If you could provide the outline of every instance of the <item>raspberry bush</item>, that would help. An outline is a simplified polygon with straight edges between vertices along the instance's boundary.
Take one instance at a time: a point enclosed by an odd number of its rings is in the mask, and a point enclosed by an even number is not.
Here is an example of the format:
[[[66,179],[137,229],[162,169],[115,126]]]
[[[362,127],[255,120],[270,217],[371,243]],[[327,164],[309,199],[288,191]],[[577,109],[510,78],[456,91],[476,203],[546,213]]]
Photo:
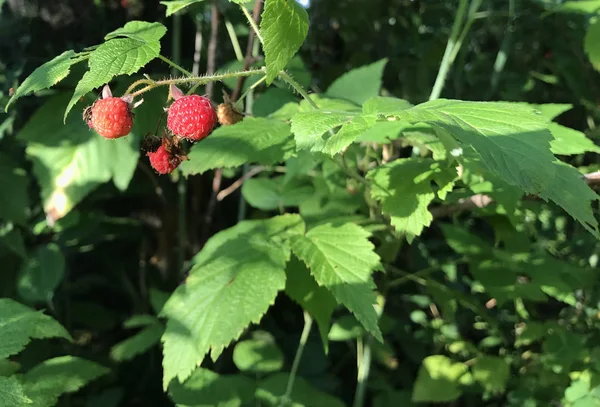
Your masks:
[[[442,31],[447,45],[435,69],[398,66],[396,52],[407,52],[395,43],[385,58],[355,59],[344,72],[317,84],[303,60],[313,53],[313,71],[332,76],[319,55],[328,38],[313,39],[323,17],[295,0],[213,2],[163,1],[161,22],[132,20],[105,35],[101,43],[66,51],[38,67],[12,90],[5,110],[49,93],[11,140],[0,140],[0,223],[0,255],[9,271],[0,301],[0,406],[102,405],[327,406],[392,406],[443,403],[459,406],[583,406],[598,404],[598,277],[595,272],[599,254],[596,186],[600,183],[595,137],[600,114],[594,99],[600,60],[600,3],[593,1],[527,5],[535,24],[551,24],[538,17],[552,13],[553,23],[577,28],[577,59],[571,55],[573,43],[543,53],[548,73],[529,70],[509,87],[502,77],[511,48],[518,17],[526,15],[516,1],[507,2],[496,59],[484,65],[471,55],[484,46],[474,33],[481,18],[497,28],[496,3],[464,0],[451,4],[452,26]],[[374,31],[383,36],[382,24],[414,27],[413,40],[428,32],[430,5],[407,1],[401,7],[415,18],[376,20]],[[363,27],[367,12],[362,10],[330,23],[337,41],[356,41],[341,25]],[[182,59],[182,19],[192,16],[197,30],[195,54]],[[550,61],[563,53],[591,78],[589,85],[574,87],[573,68]],[[534,87],[555,85],[563,79],[572,93],[557,101],[545,87],[536,101],[527,96]],[[436,48],[420,42],[409,54],[427,60]],[[564,126],[560,118],[572,110],[583,117],[578,128]],[[411,75],[398,93],[385,85],[407,73]],[[210,24],[210,43],[201,48],[203,24]],[[131,13],[138,1],[119,4]],[[52,343],[42,353],[38,339]],[[17,164],[8,152],[24,157]]]

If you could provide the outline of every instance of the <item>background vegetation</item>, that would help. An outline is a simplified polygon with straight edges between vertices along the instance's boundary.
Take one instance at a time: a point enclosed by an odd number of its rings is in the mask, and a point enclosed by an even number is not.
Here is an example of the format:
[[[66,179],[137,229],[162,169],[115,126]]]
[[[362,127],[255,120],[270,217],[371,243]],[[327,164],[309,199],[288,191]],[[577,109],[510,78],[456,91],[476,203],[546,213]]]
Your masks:
[[[600,252],[597,227],[585,215],[589,205],[597,212],[597,196],[588,187],[558,188],[548,201],[510,188],[493,174],[466,169],[444,200],[438,190],[428,209],[434,222],[423,231],[399,227],[387,212],[376,214],[378,192],[368,195],[364,183],[385,180],[384,172],[362,177],[373,167],[397,160],[437,157],[432,133],[418,126],[378,128],[344,150],[348,167],[304,150],[277,163],[231,162],[232,151],[204,150],[172,177],[154,175],[138,148],[144,133],[154,132],[166,94],[153,91],[145,94],[132,135],[121,143],[108,144],[87,128],[79,115],[98,93],[84,95],[63,124],[64,109],[88,64],[73,64],[70,75],[50,89],[40,89],[5,108],[18,86],[39,66],[70,49],[78,52],[106,40],[105,35],[134,20],[160,23],[168,28],[159,52],[197,75],[264,66],[264,58],[238,3],[225,1],[170,1],[168,9],[194,3],[168,16],[166,5],[144,0],[0,0],[0,248],[0,406],[244,406],[248,405],[371,406],[451,405],[456,406],[600,406],[600,287],[597,266]],[[292,77],[312,93],[324,93],[361,104],[376,95],[405,99],[415,105],[440,96],[451,100],[528,102],[552,120],[553,154],[586,175],[592,189],[598,184],[600,123],[600,1],[545,0],[339,0],[312,0],[305,4],[311,25],[305,42],[286,68]],[[251,325],[214,361],[209,358],[182,384],[175,381],[163,392],[164,303],[175,289],[182,290],[189,271],[216,251],[224,258],[238,254],[261,238],[266,239],[287,214],[299,212],[310,229],[329,221],[346,225],[332,231],[343,247],[370,239],[375,250],[352,252],[374,268],[382,343],[371,336],[375,332],[316,288],[309,294],[293,290],[315,282],[300,281],[302,249],[297,247],[287,266],[287,285],[261,320]],[[245,94],[245,110],[261,119],[275,112],[286,118],[285,105],[302,99],[282,79],[247,92],[256,80],[230,78],[196,90],[220,104],[223,92]],[[144,73],[156,79],[182,74],[160,59],[154,59],[139,72],[114,78],[110,85],[118,95]],[[390,203],[392,212],[423,192],[411,186]],[[218,252],[227,229],[237,225],[234,251]],[[263,229],[238,225],[241,220],[261,220],[276,219]],[[169,319],[183,314],[189,305],[172,303]],[[499,116],[519,123],[530,120],[516,108],[514,115]],[[422,167],[405,167],[400,174],[417,177]],[[241,187],[238,181],[248,171],[254,176]],[[333,110],[349,110],[348,104],[328,105]],[[236,310],[252,301],[242,296]],[[218,315],[224,321],[237,319],[233,315]],[[254,1],[244,6],[252,15]],[[449,37],[459,42],[448,48]]]

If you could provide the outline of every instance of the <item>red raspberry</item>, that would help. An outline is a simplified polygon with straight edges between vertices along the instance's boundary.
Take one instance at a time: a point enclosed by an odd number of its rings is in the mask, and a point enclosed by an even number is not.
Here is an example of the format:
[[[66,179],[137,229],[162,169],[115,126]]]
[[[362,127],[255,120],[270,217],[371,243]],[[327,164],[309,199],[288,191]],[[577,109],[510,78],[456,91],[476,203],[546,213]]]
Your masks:
[[[194,141],[200,140],[205,137],[211,132],[215,125],[217,120],[217,116],[213,108],[209,99],[198,95],[191,95],[178,98],[170,107],[168,110],[167,125],[170,131],[179,136]]]
[[[160,174],[166,174],[170,173],[176,169],[180,164],[182,160],[180,156],[171,152],[168,145],[164,138],[162,144],[153,152],[148,152],[146,154],[149,158],[151,166]]]
[[[89,126],[102,136],[108,139],[120,138],[129,134],[133,124],[132,116],[129,104],[121,98],[113,97],[106,98],[97,100],[91,108],[91,113],[89,122]]]

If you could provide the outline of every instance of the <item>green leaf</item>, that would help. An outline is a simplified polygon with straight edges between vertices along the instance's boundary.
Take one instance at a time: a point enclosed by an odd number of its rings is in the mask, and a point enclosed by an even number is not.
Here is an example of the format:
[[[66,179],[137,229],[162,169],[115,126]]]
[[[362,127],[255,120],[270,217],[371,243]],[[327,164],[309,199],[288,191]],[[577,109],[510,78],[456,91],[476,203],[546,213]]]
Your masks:
[[[5,246],[9,250],[21,257],[22,259],[26,259],[27,257],[24,240],[22,234],[20,230],[14,227],[14,224],[10,223],[6,223],[6,224],[0,227],[0,247]]]
[[[30,407],[50,407],[55,406],[60,395],[67,393],[74,393],[83,387],[89,382],[94,380],[99,377],[108,373],[109,369],[90,361],[71,356],[63,356],[47,360],[36,366],[22,376],[22,385],[26,395],[33,401]]]
[[[16,89],[14,94],[7,104],[4,110],[8,111],[8,107],[19,98],[33,92],[49,88],[67,77],[70,72],[70,66],[85,59],[84,57],[74,58],[79,55],[72,50],[67,50],[60,55],[42,65],[32,72],[32,74],[24,80],[20,86]]]
[[[316,407],[345,407],[344,403],[338,399],[316,389],[300,376],[296,376],[290,397],[291,401],[289,405],[293,406]],[[256,391],[256,396],[265,406],[274,407],[280,406],[281,396],[285,394],[289,377],[289,373],[278,373],[270,376],[260,383],[259,387]]]
[[[473,367],[472,375],[474,380],[482,385],[486,391],[497,393],[504,392],[508,380],[510,376],[509,366],[503,358],[492,356],[480,356]]]
[[[314,193],[314,189],[311,185],[305,184],[300,184],[297,182],[285,182],[284,176],[273,178],[252,178],[245,181],[242,188],[242,193],[247,202],[252,206],[264,210],[275,210],[281,208],[299,206],[302,202],[311,197]]]
[[[151,43],[160,40],[166,33],[167,29],[163,24],[156,22],[134,21],[130,21],[120,28],[108,34],[103,38],[107,41],[117,37],[126,37],[146,43]]]
[[[562,126],[556,123],[550,123],[548,127],[554,138],[551,142],[551,152],[557,155],[569,155],[582,154],[588,152],[600,153],[600,147],[598,146],[583,133],[567,127]]]
[[[293,153],[294,145],[290,132],[290,127],[284,122],[262,118],[253,118],[249,117],[234,125],[219,127],[208,137],[193,147],[188,155],[189,160],[182,163],[180,168],[185,175],[199,174],[215,168],[227,168],[236,167],[246,163],[256,163],[267,165],[283,161]]]
[[[4,191],[10,191],[10,193],[4,193],[0,194],[0,218],[21,224],[25,223],[28,217],[29,198],[28,195],[28,179],[27,174],[24,170],[20,169],[10,156],[0,153],[0,188]]]
[[[472,147],[482,158],[482,163],[508,183],[519,187],[528,193],[537,194],[547,188],[554,176],[554,157],[550,150],[552,136],[546,128],[548,120],[534,109],[524,105],[505,102],[470,102],[439,99],[400,111],[392,116],[414,123],[424,122],[449,133],[464,145]]]
[[[283,366],[284,359],[283,354],[270,337],[269,340],[262,338],[260,339],[252,339],[239,342],[234,348],[233,357],[233,361],[238,369],[243,372],[264,373],[279,371]]]
[[[120,342],[112,347],[110,353],[111,358],[117,362],[121,362],[126,360],[130,360],[139,355],[144,353],[154,346],[159,343],[160,339],[164,332],[164,328],[160,322],[156,318],[152,317],[154,321],[132,337]],[[131,320],[129,320],[130,323],[124,326],[132,329]]]
[[[118,188],[126,189],[134,173],[139,154],[138,146],[139,142],[133,134],[140,134],[144,121],[145,113],[152,103],[140,106],[140,124],[136,123],[130,136],[114,140],[106,140],[89,129],[80,117],[71,116],[63,125],[60,112],[69,95],[60,95],[50,99],[35,113],[17,136],[20,140],[27,141],[26,155],[33,161],[33,172],[41,186],[41,194],[46,214],[53,220],[59,219],[65,215],[79,202],[99,185],[112,179]]]
[[[137,38],[118,38],[107,41],[94,50],[89,59],[89,69],[77,85],[64,113],[64,122],[66,122],[68,114],[78,101],[82,97],[93,90],[111,81],[117,75],[130,75],[136,72],[160,54],[160,43],[158,39],[161,30],[159,22],[144,31],[140,22],[133,22],[132,26],[126,26],[110,34],[115,35],[131,35]]]
[[[362,108],[363,114],[368,115],[376,115],[380,114],[383,115],[391,114],[395,114],[399,111],[413,107],[408,101],[401,99],[389,97],[376,96],[369,99],[364,103]]]
[[[164,371],[163,384],[165,389],[174,377],[184,381],[203,360],[207,352],[211,351],[211,357],[215,360],[229,343],[237,338],[250,323],[258,323],[277,295],[285,286],[285,266],[290,257],[289,237],[304,233],[303,220],[297,215],[284,215],[265,220],[245,221],[212,237],[193,260],[193,266],[185,283],[177,288],[165,305],[160,315],[167,316],[167,327],[162,339],[164,346]]]
[[[597,219],[595,217],[591,206],[592,202],[598,200],[599,196],[586,184],[578,170],[567,164],[558,161],[554,163],[555,168],[554,172],[555,174],[550,185],[539,196],[546,200],[551,200],[561,207],[575,219],[581,223],[587,230],[595,236],[600,238]]]
[[[0,406],[13,407],[19,407],[30,406],[32,402],[25,394],[21,385],[15,376],[5,377],[0,377]]]
[[[459,382],[461,378],[468,373],[468,367],[462,363],[454,363],[444,355],[435,355],[425,358],[419,370],[417,378],[414,384],[412,399],[413,402],[448,402],[456,400],[462,393]]]
[[[33,339],[38,339],[56,337],[60,337],[71,340],[71,338],[67,331],[55,320],[39,311],[37,311],[9,299],[0,299],[0,360],[18,353]]]
[[[541,112],[541,114],[551,120],[557,117],[563,113],[572,109],[574,105],[570,104],[560,104],[551,103],[547,104],[528,104],[533,107],[537,110]]]
[[[584,40],[584,49],[590,61],[596,70],[600,72],[600,18],[596,18],[596,20],[590,24],[587,30]],[[600,5],[600,1],[598,4]]]
[[[160,4],[166,5],[166,16],[168,17],[177,12],[193,4],[198,3],[205,0],[176,0],[174,1],[161,1]]]
[[[325,147],[325,140],[322,138],[323,134],[349,121],[353,115],[344,112],[338,113],[325,113],[321,111],[312,111],[310,112],[302,112],[298,113],[292,117],[292,123],[291,130],[294,134],[297,147],[298,150],[309,149],[312,151],[323,151]]]
[[[20,296],[24,299],[30,302],[39,302],[46,303],[51,301],[55,290],[64,276],[65,268],[65,259],[59,247],[55,244],[51,243],[44,247],[38,248],[34,254],[25,262],[17,283],[17,288]]]
[[[327,288],[339,302],[349,309],[370,333],[381,341],[382,337],[377,323],[378,319],[374,306],[376,300],[373,290],[375,286],[371,277],[371,271],[380,266],[379,257],[374,251],[374,246],[368,239],[369,233],[357,225],[348,223],[340,226],[329,224],[319,225],[293,241],[293,252],[307,265],[318,284]]]
[[[207,369],[201,368],[197,368],[193,373],[182,385],[175,380],[169,387],[169,394],[171,398],[177,406],[186,407],[195,406],[199,407],[204,406],[216,406],[220,407],[248,405],[253,399],[256,386],[253,379],[240,375],[219,375]]]
[[[300,48],[306,37],[309,25],[308,20],[308,15],[304,8],[294,0],[267,0],[262,15],[260,26],[260,32],[263,38],[263,49],[265,54],[265,58],[267,73],[267,84],[271,84],[278,75],[281,70],[285,68],[288,63]]]
[[[376,123],[376,117],[360,116],[354,118],[351,122],[344,124],[338,132],[328,138],[322,151],[325,153],[333,156],[355,141],[358,137],[370,128]]]
[[[573,13],[577,13],[590,14],[598,12],[600,9],[600,0],[573,0],[565,2],[555,9],[554,11],[560,12]]]
[[[344,315],[335,321],[330,330],[328,335],[328,339],[332,341],[344,341],[353,340],[363,335],[364,334],[364,330],[358,321],[353,316],[349,315]]]
[[[433,180],[443,190],[452,186],[457,175],[455,168],[442,168],[439,162],[430,159],[408,158],[406,159],[397,159],[390,163],[372,170],[368,172],[367,177],[372,183],[371,196],[382,203],[383,213],[391,215],[391,222],[398,232],[406,233],[409,240],[421,234],[425,227],[429,226],[433,218],[427,207],[435,199],[436,195],[430,184]]]
[[[304,311],[308,312],[317,323],[325,349],[328,349],[328,335],[330,324],[331,316],[337,304],[333,296],[325,287],[319,286],[308,270],[304,263],[299,260],[296,256],[293,255],[286,268],[286,284],[285,291],[287,295],[301,306]]]
[[[388,59],[382,59],[374,63],[353,69],[334,81],[326,91],[326,95],[335,98],[345,99],[361,105],[369,99],[379,95],[382,82],[382,77],[385,66]]]

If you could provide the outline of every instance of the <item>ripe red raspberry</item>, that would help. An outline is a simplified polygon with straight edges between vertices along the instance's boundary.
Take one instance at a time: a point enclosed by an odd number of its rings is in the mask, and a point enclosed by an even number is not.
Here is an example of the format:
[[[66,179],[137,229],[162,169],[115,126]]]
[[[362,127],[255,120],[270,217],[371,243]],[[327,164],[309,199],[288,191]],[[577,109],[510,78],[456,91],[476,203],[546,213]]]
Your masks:
[[[217,116],[213,108],[209,99],[198,95],[183,96],[178,98],[172,90],[172,93],[176,99],[168,110],[167,125],[170,131],[176,135],[194,141],[200,140],[205,137],[211,132],[215,125],[217,120]]]
[[[129,96],[125,96],[120,98],[113,97],[110,89],[107,84],[102,91],[102,98],[96,101],[92,106],[85,109],[84,114],[84,119],[87,123],[89,127],[93,129],[102,136],[108,139],[113,139],[123,137],[129,134],[133,125],[131,109],[140,105],[144,101],[142,100],[133,104],[133,97]]]
[[[160,174],[168,174],[175,170],[180,164],[183,158],[183,157],[172,151],[171,143],[164,137],[161,144],[155,151],[148,151],[146,155],[148,156],[152,167]]]

